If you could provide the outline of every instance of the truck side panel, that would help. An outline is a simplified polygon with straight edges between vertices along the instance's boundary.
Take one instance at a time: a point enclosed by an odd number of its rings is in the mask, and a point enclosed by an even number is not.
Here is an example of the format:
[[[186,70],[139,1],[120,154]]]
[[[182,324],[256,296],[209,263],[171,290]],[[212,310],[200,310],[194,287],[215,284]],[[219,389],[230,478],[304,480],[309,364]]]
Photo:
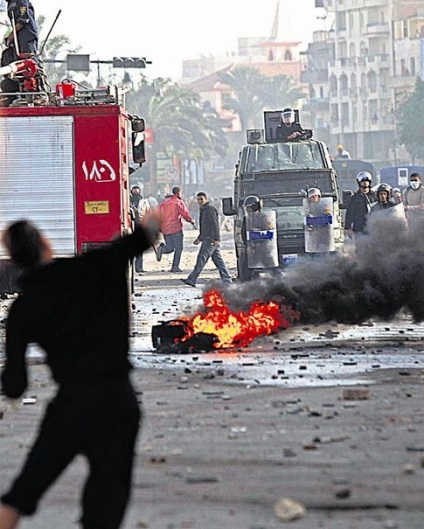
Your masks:
[[[2,155],[0,159],[0,229],[2,230],[11,222],[24,218],[33,221],[47,236],[52,242],[55,255],[60,256],[74,255],[76,251],[75,229],[74,186],[74,163],[73,118],[69,116],[13,116],[0,119],[0,143],[2,147]],[[0,258],[5,256],[4,249],[0,248]]]
[[[120,117],[116,114],[109,115],[75,116],[75,170],[76,194],[77,246],[79,251],[84,250],[87,244],[94,244],[109,241],[114,237],[121,234],[124,222],[122,203],[123,198],[121,178],[121,160],[122,144],[120,140]],[[97,138],[97,141],[91,141],[90,138]]]

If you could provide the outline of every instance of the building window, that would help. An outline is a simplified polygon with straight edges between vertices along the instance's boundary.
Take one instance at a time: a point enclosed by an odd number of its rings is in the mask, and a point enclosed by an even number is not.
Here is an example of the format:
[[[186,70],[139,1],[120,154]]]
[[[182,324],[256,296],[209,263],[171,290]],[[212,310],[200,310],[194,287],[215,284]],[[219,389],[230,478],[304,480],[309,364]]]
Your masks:
[[[342,75],[340,78],[340,92],[342,96],[347,96],[348,94],[348,79],[346,75]]]
[[[291,54],[290,50],[286,50],[284,57],[284,60],[287,61],[292,61],[292,52]]]
[[[333,97],[337,96],[337,91],[338,87],[337,84],[337,80],[335,76],[333,74],[330,78],[330,93]]]
[[[349,103],[342,103],[341,108],[341,116],[342,126],[349,126],[350,121],[349,108]]]
[[[368,85],[370,93],[376,93],[377,89],[377,77],[375,72],[374,71],[370,71],[368,74]]]
[[[346,30],[347,25],[346,22],[346,12],[344,11],[340,11],[342,12],[337,12],[337,30],[340,31]]]
[[[332,125],[338,127],[339,125],[339,114],[338,105],[336,104],[332,104],[331,107],[331,121]]]

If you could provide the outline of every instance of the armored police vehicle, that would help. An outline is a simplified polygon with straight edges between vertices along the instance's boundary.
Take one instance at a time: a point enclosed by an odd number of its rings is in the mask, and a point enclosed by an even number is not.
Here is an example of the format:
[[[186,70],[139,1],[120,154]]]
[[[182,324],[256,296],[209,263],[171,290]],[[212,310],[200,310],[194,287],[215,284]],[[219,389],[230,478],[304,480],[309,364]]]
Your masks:
[[[223,214],[234,216],[234,236],[237,261],[238,277],[241,281],[246,281],[263,271],[282,268],[305,253],[305,228],[307,224],[304,203],[309,188],[319,188],[322,198],[330,198],[332,206],[331,222],[336,248],[343,243],[342,219],[337,178],[332,165],[326,144],[316,140],[282,142],[278,141],[276,131],[281,121],[281,111],[266,111],[264,115],[265,131],[258,129],[247,131],[247,144],[242,147],[236,169],[234,184],[234,193],[232,197],[223,198]],[[260,198],[260,213],[246,207],[251,201],[252,196]],[[257,229],[253,229],[256,222]]]

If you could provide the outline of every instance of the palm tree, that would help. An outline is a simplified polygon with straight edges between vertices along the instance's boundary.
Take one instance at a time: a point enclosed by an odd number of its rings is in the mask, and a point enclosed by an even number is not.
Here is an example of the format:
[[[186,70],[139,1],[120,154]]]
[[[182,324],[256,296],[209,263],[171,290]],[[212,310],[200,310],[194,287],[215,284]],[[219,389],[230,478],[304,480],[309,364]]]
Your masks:
[[[263,76],[256,68],[248,67],[240,67],[229,72],[221,72],[219,75],[221,82],[231,87],[235,97],[228,99],[224,108],[232,111],[239,116],[243,130],[250,128],[261,128],[263,121],[263,112],[265,108],[276,109],[281,109],[288,106],[296,106],[299,100],[306,96],[294,79],[285,75],[281,75],[270,77]]]
[[[218,76],[221,82],[231,88],[234,94],[234,97],[227,99],[224,108],[232,111],[237,114],[241,122],[242,130],[246,130],[250,128],[261,127],[262,119],[263,102],[260,95],[264,80],[264,78],[256,68],[248,67],[239,67],[231,71],[220,72]]]
[[[260,95],[265,107],[276,110],[285,108],[286,107],[297,107],[299,100],[304,99],[306,95],[293,78],[285,75],[279,75],[272,77],[264,77]]]
[[[226,140],[221,128],[221,123],[215,110],[208,104],[202,104],[198,95],[191,91],[180,87],[169,79],[159,78],[150,83],[143,76],[138,90],[128,93],[126,105],[129,112],[140,115],[146,120],[146,124],[154,131],[154,141],[151,147],[149,159],[151,164],[151,176],[155,176],[157,153],[162,152],[168,156],[177,155],[181,159],[187,159],[204,160],[209,158],[211,154],[216,153],[224,155],[226,150]],[[155,182],[151,183],[155,188]]]

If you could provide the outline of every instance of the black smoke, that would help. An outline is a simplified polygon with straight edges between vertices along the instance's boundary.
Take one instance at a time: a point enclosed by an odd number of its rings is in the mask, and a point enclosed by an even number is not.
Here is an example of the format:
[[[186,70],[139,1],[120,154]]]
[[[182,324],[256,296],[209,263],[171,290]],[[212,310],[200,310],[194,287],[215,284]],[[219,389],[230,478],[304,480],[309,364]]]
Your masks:
[[[256,300],[268,301],[277,300],[301,312],[301,322],[317,324],[332,321],[343,323],[360,323],[372,318],[390,321],[402,310],[408,311],[415,322],[424,321],[424,215],[407,225],[404,218],[397,218],[384,211],[370,216],[368,224],[368,233],[357,238],[355,243],[345,245],[344,249],[334,256],[318,258],[304,258],[287,269],[281,274],[233,286],[224,290],[224,297],[232,310],[247,310],[252,302]]]

